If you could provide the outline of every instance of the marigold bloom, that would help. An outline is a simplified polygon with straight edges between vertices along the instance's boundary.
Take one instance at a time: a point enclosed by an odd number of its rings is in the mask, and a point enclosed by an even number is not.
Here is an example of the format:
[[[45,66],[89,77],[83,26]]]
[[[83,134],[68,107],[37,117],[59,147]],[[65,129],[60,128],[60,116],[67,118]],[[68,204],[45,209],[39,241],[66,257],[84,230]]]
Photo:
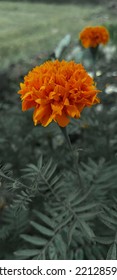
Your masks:
[[[100,91],[95,88],[93,79],[90,77],[81,64],[77,64],[73,61],[68,62],[55,60],[56,61],[48,61],[41,65],[37,66],[24,77],[24,83],[19,84],[21,88],[18,93],[21,94],[22,106],[22,110],[24,111],[30,108],[34,108],[33,119],[35,126],[40,122],[43,126],[47,126],[50,122],[54,121],[58,123],[60,127],[65,127],[70,121],[69,117],[76,118],[80,118],[80,113],[84,107],[92,105],[100,102],[96,94]]]
[[[86,48],[92,47],[94,48],[98,46],[100,44],[104,44],[104,45],[108,42],[109,38],[109,33],[107,29],[103,26],[99,26],[91,27],[93,26],[89,27],[91,26],[84,28],[80,33],[79,37],[83,46]]]

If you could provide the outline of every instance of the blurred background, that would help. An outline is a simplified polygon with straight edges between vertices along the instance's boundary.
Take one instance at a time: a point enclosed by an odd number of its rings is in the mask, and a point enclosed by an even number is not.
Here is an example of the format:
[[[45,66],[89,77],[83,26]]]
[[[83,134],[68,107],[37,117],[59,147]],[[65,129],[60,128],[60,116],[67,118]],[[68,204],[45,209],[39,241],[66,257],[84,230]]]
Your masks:
[[[70,33],[72,37],[72,42],[78,43],[78,34],[84,26],[89,25],[98,25],[102,24],[107,26],[111,30],[111,34],[112,40],[116,40],[117,36],[117,6],[116,1],[104,0],[103,3],[99,0],[69,0],[65,1],[59,0],[54,1],[54,0],[47,1],[47,0],[42,1],[40,0],[31,1],[26,0],[18,1],[17,0],[11,1],[5,1],[0,1],[0,60],[1,70],[16,62],[23,61],[30,62],[31,58],[42,53],[52,52],[61,39],[68,33]]]

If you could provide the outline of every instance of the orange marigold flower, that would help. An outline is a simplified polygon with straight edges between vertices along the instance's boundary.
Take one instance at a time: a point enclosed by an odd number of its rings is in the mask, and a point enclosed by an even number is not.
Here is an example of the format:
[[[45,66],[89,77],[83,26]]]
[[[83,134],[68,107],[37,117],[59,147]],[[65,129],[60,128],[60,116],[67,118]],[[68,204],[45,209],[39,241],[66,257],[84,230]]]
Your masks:
[[[99,26],[91,27],[93,26],[89,27],[91,26],[84,28],[80,33],[79,37],[83,46],[86,48],[92,47],[94,48],[98,46],[100,44],[104,44],[104,45],[108,42],[109,38],[109,33],[107,29],[103,26]]]
[[[22,106],[22,110],[24,111],[30,108],[34,108],[33,119],[35,126],[40,122],[43,126],[47,126],[50,122],[54,121],[58,123],[60,127],[65,127],[70,121],[69,117],[76,118],[80,118],[80,113],[84,107],[92,105],[100,102],[96,94],[100,91],[95,88],[93,79],[90,77],[81,64],[77,64],[73,61],[68,62],[55,60],[56,61],[48,61],[41,65],[37,66],[24,77],[24,83],[20,84],[21,89],[17,92],[21,94]]]

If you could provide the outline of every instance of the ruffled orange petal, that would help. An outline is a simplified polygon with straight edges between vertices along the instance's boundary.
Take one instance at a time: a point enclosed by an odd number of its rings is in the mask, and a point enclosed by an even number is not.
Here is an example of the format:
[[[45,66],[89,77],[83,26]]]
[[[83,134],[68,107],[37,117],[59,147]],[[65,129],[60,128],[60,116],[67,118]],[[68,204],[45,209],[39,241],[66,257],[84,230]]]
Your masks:
[[[46,119],[48,120],[49,119],[51,114],[51,110],[49,105],[47,106],[41,106],[40,104],[40,106],[36,108],[33,114],[33,120],[35,125],[38,125],[36,124],[41,122],[41,120],[43,120],[46,115]]]
[[[67,126],[70,121],[68,117],[67,117],[65,113],[64,113],[60,116],[61,115],[56,115],[56,118],[55,119],[59,125],[59,126],[63,127]]]
[[[61,104],[55,104],[57,105],[51,104],[52,112],[55,116],[57,114],[62,115],[62,113],[63,105]]]
[[[51,112],[49,115],[49,113],[45,115],[41,120],[41,124],[45,127],[49,125],[52,121],[53,119],[53,115],[52,117]]]
[[[66,111],[69,116],[74,117],[77,115],[77,117],[80,117],[80,113],[75,105],[70,105],[66,106]]]
[[[24,100],[23,99],[22,106],[22,111],[26,111],[27,110],[35,107],[36,105],[35,101],[31,100],[32,101]]]

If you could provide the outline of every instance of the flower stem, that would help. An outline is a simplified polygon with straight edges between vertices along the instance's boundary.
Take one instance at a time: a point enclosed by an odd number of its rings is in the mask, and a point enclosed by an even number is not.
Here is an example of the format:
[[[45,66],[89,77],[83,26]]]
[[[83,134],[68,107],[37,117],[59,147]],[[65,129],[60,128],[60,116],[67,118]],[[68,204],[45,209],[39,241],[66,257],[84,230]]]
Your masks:
[[[61,127],[59,126],[62,132],[69,147],[69,149],[72,155],[74,162],[78,178],[79,184],[80,189],[83,190],[83,186],[79,170],[78,161],[78,159],[72,148],[71,142],[68,134],[67,131],[66,127]]]
[[[96,82],[96,62],[98,49],[98,45],[97,47],[93,48],[95,47],[91,47],[90,50],[92,56],[93,64],[93,77]]]
[[[93,77],[96,82],[96,66],[95,59],[93,59]]]
[[[66,127],[61,127],[59,126],[63,134],[68,145],[71,152],[73,153],[71,142],[68,134],[67,131]]]

